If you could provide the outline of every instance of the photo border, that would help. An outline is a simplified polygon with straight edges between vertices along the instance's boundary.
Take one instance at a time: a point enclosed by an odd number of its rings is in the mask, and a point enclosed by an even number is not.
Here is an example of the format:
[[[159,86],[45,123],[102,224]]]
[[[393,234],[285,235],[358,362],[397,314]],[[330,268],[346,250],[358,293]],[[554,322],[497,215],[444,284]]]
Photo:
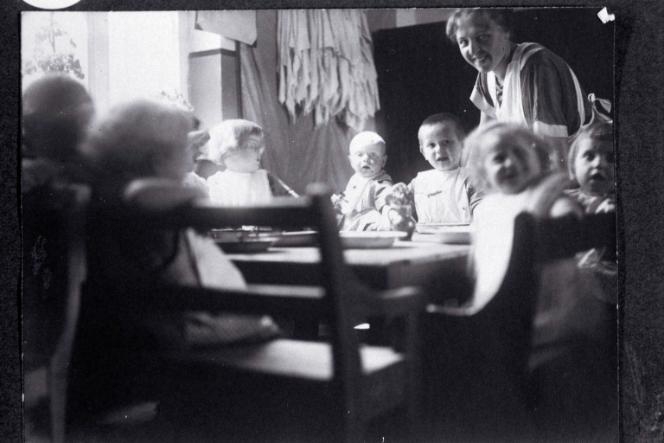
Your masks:
[[[661,81],[664,68],[663,33],[664,3],[656,1],[584,1],[558,0],[556,6],[608,8],[616,17],[615,61],[616,121],[618,146],[619,228],[619,244],[621,308],[620,323],[623,337],[634,343],[636,353],[643,362],[645,377],[644,384],[652,399],[658,392],[652,391],[664,385],[664,320],[664,284],[659,272],[663,267],[664,199],[660,193],[664,186],[664,159],[662,110],[664,105]],[[19,180],[20,82],[20,11],[39,10],[19,0],[4,5],[0,46],[2,57],[2,111],[0,138],[3,150],[0,172],[3,188],[0,204],[2,245],[4,253],[0,255],[2,273],[0,307],[0,384],[0,435],[12,441],[20,441],[22,437],[21,400],[21,374],[19,348],[20,260]],[[412,1],[406,0],[373,2],[365,1],[229,1],[191,0],[187,1],[83,0],[66,10],[77,11],[131,10],[219,9],[221,2],[226,9],[300,8],[311,7],[394,8],[405,7],[460,7],[460,1]],[[480,1],[471,2],[477,6],[535,7],[551,7],[549,1]]]

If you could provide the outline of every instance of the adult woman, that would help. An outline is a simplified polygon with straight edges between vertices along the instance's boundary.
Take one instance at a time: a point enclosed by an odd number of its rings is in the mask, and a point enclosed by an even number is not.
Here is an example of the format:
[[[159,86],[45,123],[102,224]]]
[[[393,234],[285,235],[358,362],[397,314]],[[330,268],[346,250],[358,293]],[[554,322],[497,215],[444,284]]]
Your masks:
[[[470,99],[481,112],[481,123],[493,119],[524,124],[533,130],[536,134],[550,138],[556,148],[557,160],[563,165],[567,157],[568,141],[589,118],[591,114],[589,104],[575,74],[563,59],[537,43],[523,43],[517,44],[512,41],[511,14],[504,9],[457,9],[448,20],[446,31],[448,38],[458,45],[463,58],[479,72]]]

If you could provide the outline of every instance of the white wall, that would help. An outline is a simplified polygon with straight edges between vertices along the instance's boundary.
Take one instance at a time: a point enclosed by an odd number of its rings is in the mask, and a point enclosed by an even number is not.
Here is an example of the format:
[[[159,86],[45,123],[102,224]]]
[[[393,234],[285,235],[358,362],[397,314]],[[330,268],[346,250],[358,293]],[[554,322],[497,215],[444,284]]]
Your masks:
[[[162,92],[187,94],[182,90],[183,80],[180,59],[182,55],[180,46],[178,13],[170,12],[108,12],[109,78],[109,101],[112,103],[129,99],[139,96],[150,97],[155,96]]]

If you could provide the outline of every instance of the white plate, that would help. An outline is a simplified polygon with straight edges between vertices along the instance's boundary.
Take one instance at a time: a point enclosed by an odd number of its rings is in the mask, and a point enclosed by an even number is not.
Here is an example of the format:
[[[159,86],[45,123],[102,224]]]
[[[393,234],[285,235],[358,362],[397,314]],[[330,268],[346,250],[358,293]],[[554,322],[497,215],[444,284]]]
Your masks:
[[[270,239],[262,238],[260,239],[248,239],[237,241],[216,240],[216,244],[226,253],[254,253],[267,251],[272,246],[276,239]]]
[[[405,238],[408,235],[404,232],[398,231],[344,231],[339,233],[343,248],[355,248],[359,249],[372,248],[386,248],[392,246],[397,239]]]
[[[458,225],[430,224],[426,225],[422,224],[418,224],[412,239],[414,241],[427,241],[443,243],[458,244],[471,244],[471,229],[470,225]]]
[[[275,243],[274,246],[281,247],[315,246],[318,239],[318,232],[311,230],[306,231],[286,231],[279,234]]]

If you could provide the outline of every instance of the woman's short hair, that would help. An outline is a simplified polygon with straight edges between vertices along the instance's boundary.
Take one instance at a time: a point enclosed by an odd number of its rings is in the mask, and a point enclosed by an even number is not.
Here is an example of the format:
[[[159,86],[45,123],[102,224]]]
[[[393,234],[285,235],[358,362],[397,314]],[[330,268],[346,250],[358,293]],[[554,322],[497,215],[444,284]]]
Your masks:
[[[513,35],[513,13],[511,9],[497,8],[457,8],[447,20],[446,29],[446,34],[449,40],[457,45],[456,34],[458,27],[459,21],[462,17],[467,16],[480,14],[484,15],[502,28],[502,30],[509,34],[511,40]]]
[[[596,143],[606,142],[613,143],[613,126],[612,122],[606,120],[598,119],[589,125],[581,128],[572,141],[568,154],[568,170],[570,178],[576,180],[576,175],[574,169],[574,164],[578,151],[580,145],[583,140],[589,139]]]
[[[185,174],[191,156],[187,151],[187,135],[192,129],[192,119],[190,114],[175,107],[151,100],[141,99],[115,106],[92,129],[84,147],[84,153],[105,179],[112,181],[119,186],[139,177],[156,177],[178,179]]]
[[[264,132],[261,126],[254,122],[243,119],[231,119],[223,121],[209,130],[210,138],[204,150],[203,158],[221,164],[225,156],[234,151],[253,148],[260,149],[264,149]],[[259,146],[253,143],[249,143],[250,137],[257,137],[260,141]]]
[[[554,149],[547,140],[533,133],[530,129],[518,124],[496,121],[478,127],[467,136],[464,142],[464,148],[465,162],[469,177],[478,191],[484,191],[488,189],[488,184],[484,167],[484,160],[490,145],[486,143],[486,136],[497,137],[502,140],[506,139],[510,140],[512,144],[525,150],[532,150],[536,155],[543,173],[549,172],[552,167],[551,157]]]
[[[92,98],[82,84],[67,75],[61,74],[48,74],[36,80],[25,89],[22,98],[22,113],[24,154],[64,161],[77,155],[79,146],[85,136],[89,124],[94,114],[94,108]]]

